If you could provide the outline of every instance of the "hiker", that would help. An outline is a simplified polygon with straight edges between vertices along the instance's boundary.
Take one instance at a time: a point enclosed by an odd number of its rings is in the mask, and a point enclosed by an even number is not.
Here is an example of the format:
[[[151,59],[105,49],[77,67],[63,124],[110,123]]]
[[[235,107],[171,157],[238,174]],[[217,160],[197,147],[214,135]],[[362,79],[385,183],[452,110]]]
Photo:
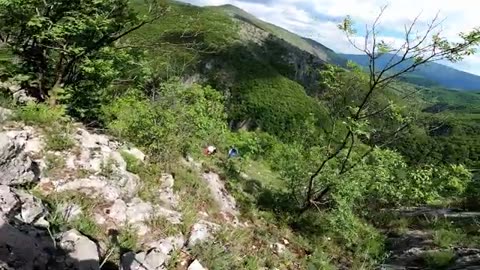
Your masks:
[[[238,156],[238,151],[234,146],[232,147],[231,147],[228,153],[228,158],[230,158]]]
[[[210,145],[208,146],[204,149],[204,154],[207,155],[211,155],[215,154],[217,150],[215,146]]]

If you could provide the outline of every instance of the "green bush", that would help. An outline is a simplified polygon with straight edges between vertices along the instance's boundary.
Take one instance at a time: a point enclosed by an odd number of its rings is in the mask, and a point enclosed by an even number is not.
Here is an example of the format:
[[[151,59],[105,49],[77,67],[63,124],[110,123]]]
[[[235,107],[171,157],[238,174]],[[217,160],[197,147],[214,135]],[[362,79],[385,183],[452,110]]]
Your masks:
[[[152,158],[156,159],[162,162],[174,163],[180,155],[187,152],[191,149],[199,149],[206,144],[221,144],[227,129],[222,95],[211,87],[202,87],[198,85],[186,86],[178,82],[164,83],[159,93],[158,100],[149,100],[137,92],[133,92],[104,107],[104,120],[110,130],[119,137],[126,139],[137,145],[145,147]]]
[[[61,106],[51,107],[44,103],[39,103],[31,102],[23,106],[19,107],[15,112],[14,119],[17,120],[22,121],[29,125],[50,126],[58,123],[63,122],[68,119],[65,115],[65,109]]]
[[[143,165],[141,160],[138,159],[133,155],[127,152],[123,151],[120,152],[120,153],[126,163],[126,170],[132,173],[137,174],[141,171]]]

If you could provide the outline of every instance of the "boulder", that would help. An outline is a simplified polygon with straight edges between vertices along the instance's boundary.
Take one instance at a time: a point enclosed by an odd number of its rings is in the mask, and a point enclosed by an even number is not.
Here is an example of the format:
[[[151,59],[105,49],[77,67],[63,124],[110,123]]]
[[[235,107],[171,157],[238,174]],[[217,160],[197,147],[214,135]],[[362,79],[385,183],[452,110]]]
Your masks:
[[[33,163],[24,151],[25,145],[14,140],[12,140],[5,132],[0,134],[0,184],[7,185],[20,185],[30,183],[39,179],[34,172]]]
[[[38,269],[40,270],[47,269],[47,263],[50,257],[46,250],[53,250],[53,244],[51,241],[47,241],[48,236],[43,237],[36,237],[39,235],[34,231],[24,232],[10,225],[6,219],[0,215],[0,261],[5,263],[14,269],[23,270]]]
[[[70,268],[67,269],[92,270],[99,269],[99,262],[98,249],[96,244],[87,237],[82,235],[76,230],[72,229],[72,230],[62,233],[59,238],[59,247],[65,251],[68,256],[65,261]]]
[[[192,247],[199,243],[204,241],[212,237],[212,233],[218,230],[221,227],[217,224],[215,224],[210,222],[204,221],[200,221],[192,226],[189,239],[188,242],[188,247]]]
[[[41,200],[26,192],[22,190],[15,190],[18,197],[21,202],[21,211],[17,217],[21,221],[28,224],[32,224],[36,222],[39,218],[44,218],[47,212],[47,211],[43,204]]]

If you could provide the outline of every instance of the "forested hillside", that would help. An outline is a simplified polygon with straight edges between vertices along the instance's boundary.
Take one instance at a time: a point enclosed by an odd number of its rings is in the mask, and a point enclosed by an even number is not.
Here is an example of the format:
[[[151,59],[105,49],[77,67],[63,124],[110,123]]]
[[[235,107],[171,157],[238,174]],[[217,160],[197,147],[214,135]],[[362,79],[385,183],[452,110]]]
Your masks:
[[[14,0],[0,2],[0,268],[13,269],[165,269],[388,269],[472,269],[480,265],[480,228],[476,219],[480,216],[480,180],[476,175],[480,166],[480,93],[455,91],[430,84],[439,78],[428,75],[434,60],[459,61],[480,44],[480,29],[464,34],[462,41],[451,42],[442,37],[408,39],[402,48],[408,57],[393,58],[392,63],[382,62],[381,53],[397,50],[375,39],[375,25],[370,26],[372,40],[363,49],[362,63],[378,67],[374,71],[356,64],[319,43],[263,21],[234,6],[200,7],[171,1],[113,0],[52,1]],[[337,30],[349,37],[356,32],[348,16]],[[454,71],[448,81],[458,85],[472,83]],[[18,245],[18,238],[30,245]]]

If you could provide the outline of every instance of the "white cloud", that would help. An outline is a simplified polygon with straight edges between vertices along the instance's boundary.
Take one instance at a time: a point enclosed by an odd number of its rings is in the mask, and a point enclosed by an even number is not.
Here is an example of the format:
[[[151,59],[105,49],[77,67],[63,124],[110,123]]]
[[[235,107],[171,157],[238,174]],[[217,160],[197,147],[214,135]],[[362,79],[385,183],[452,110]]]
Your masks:
[[[463,0],[337,0],[211,0],[181,0],[198,5],[212,5],[233,4],[262,19],[299,34],[314,39],[338,52],[347,53],[359,52],[349,45],[346,39],[336,26],[338,20],[349,14],[359,25],[370,24],[378,14],[381,6],[388,5],[381,22],[381,36],[386,40],[398,43],[398,33],[403,31],[405,24],[411,23],[414,18],[421,13],[419,20],[420,25],[426,26],[429,21],[438,13],[445,21],[442,25],[442,32],[448,39],[457,40],[459,32],[466,32],[477,26],[480,26],[480,21],[477,16],[480,9],[480,1]],[[460,63],[450,64],[459,69],[480,75],[480,56],[470,56]]]

